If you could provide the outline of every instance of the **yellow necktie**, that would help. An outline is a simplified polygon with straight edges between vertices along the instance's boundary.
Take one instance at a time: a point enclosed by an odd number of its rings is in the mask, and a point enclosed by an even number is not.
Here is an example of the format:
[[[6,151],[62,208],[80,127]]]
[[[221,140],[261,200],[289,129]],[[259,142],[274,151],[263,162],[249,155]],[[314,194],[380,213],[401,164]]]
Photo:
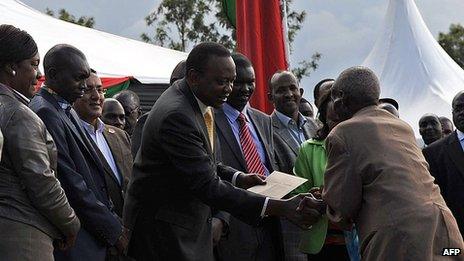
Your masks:
[[[204,115],[204,120],[207,128],[209,141],[210,141],[212,151],[214,151],[214,122],[211,108],[208,108],[205,114]]]

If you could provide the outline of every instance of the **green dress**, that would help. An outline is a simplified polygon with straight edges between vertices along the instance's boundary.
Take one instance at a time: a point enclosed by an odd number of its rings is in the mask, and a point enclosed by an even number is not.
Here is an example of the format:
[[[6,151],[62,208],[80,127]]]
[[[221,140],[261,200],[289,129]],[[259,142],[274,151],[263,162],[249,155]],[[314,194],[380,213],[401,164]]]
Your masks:
[[[302,193],[307,193],[312,187],[321,187],[324,183],[324,176],[327,160],[325,145],[325,141],[310,139],[302,144],[300,148],[299,153],[294,166],[294,175],[308,179],[308,181],[293,191],[295,194]],[[300,251],[309,254],[315,254],[319,253],[323,246],[325,241],[328,228],[328,218],[324,215],[318,222],[314,224],[310,230],[303,232],[300,244]]]

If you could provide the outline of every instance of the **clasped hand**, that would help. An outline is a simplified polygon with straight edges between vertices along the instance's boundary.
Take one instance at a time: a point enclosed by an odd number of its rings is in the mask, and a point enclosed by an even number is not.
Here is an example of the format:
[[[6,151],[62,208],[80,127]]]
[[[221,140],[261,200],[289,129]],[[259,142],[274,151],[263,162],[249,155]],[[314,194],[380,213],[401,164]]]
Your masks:
[[[305,194],[300,194],[293,197],[287,200],[288,207],[287,214],[284,216],[293,223],[305,230],[310,229],[312,225],[318,221],[321,216],[325,213],[325,203],[320,199],[316,199],[312,194],[309,193]]]

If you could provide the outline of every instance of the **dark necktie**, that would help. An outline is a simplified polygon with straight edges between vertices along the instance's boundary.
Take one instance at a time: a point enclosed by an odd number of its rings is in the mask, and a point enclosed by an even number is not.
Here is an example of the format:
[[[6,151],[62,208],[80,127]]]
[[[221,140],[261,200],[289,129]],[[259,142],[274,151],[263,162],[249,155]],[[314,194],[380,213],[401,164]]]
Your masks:
[[[240,131],[239,136],[243,154],[246,162],[247,168],[249,173],[256,173],[262,176],[265,176],[265,168],[262,162],[257,149],[256,145],[253,140],[251,133],[246,122],[247,121],[245,115],[241,112],[237,120],[240,126]]]

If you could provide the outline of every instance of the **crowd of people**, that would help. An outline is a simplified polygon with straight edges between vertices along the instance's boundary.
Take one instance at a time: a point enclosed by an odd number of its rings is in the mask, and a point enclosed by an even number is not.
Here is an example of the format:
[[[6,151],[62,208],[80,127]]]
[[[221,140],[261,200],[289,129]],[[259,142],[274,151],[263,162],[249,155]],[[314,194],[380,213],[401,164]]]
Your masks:
[[[79,49],[67,44],[55,45],[45,55],[43,63],[45,82],[37,92],[35,87],[41,74],[38,68],[40,61],[37,45],[28,33],[10,25],[0,25],[0,232],[0,260],[251,260],[447,260],[443,249],[464,249],[464,91],[457,94],[452,103],[453,120],[427,113],[418,121],[424,145],[417,144],[412,128],[401,119],[398,102],[390,98],[380,99],[380,84],[374,72],[364,67],[349,67],[335,79],[324,79],[315,86],[313,93],[317,116],[311,103],[305,99],[296,77],[290,71],[276,71],[269,80],[268,97],[275,109],[268,115],[252,107],[249,102],[255,89],[255,73],[252,62],[243,54],[229,52],[222,44],[199,43],[173,71],[169,87],[158,99],[150,112],[142,114],[139,97],[133,91],[125,90],[110,98],[106,98],[102,82]],[[281,200],[246,191],[251,187],[265,184],[265,178],[275,170],[305,178],[306,182]],[[464,255],[453,257],[464,261]]]

